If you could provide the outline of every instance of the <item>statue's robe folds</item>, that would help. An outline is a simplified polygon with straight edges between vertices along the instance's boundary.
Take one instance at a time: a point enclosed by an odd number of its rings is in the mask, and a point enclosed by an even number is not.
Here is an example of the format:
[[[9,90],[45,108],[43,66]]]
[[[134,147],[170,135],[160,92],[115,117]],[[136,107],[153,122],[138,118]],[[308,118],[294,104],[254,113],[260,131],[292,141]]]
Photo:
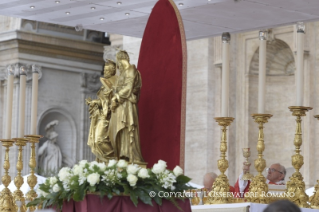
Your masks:
[[[110,106],[109,104],[111,100],[112,88],[117,81],[117,76],[113,76],[107,79],[102,77],[100,79],[102,85],[100,89],[97,94],[98,98],[95,108],[92,108],[93,112],[92,112],[90,117],[91,119],[91,123],[89,133],[88,144],[91,148],[92,152],[101,160],[104,161],[111,158],[114,158],[114,149],[108,137],[107,133],[109,125],[110,115]]]
[[[120,158],[127,159],[131,162],[144,162],[141,152],[140,145],[139,129],[138,120],[138,110],[137,105],[139,98],[141,85],[142,85],[141,77],[139,72],[134,65],[130,65],[130,66],[127,70],[123,70],[119,77],[115,96],[118,98],[119,104],[114,111],[111,116],[109,128],[109,138],[115,151],[115,156]]]

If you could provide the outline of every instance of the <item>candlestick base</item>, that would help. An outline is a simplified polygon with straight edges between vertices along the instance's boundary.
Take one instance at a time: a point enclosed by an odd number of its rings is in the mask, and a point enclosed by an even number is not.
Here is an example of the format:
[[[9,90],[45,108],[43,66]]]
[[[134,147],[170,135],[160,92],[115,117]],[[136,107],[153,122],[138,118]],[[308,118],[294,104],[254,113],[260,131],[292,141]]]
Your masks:
[[[34,175],[36,166],[35,143],[39,143],[39,139],[43,137],[44,136],[38,135],[25,135],[25,136],[31,144],[31,155],[29,163],[30,171],[31,169],[30,174],[27,179],[28,184],[30,187],[30,191],[26,194],[26,198],[28,201],[32,201],[37,197],[37,193],[34,190],[34,188],[37,183],[37,177]],[[33,207],[29,207],[30,211],[33,211],[37,208]]]
[[[233,201],[232,195],[230,194],[229,185],[229,181],[226,175],[224,174],[228,167],[228,160],[226,159],[227,145],[227,134],[226,136],[227,127],[233,122],[234,118],[230,117],[216,117],[215,119],[222,128],[222,133],[220,147],[221,157],[222,158],[217,161],[218,167],[221,173],[216,179],[212,187],[212,191],[209,194],[208,200],[209,204],[219,204],[232,203]]]
[[[1,212],[4,211],[13,212],[16,210],[15,205],[15,203],[11,192],[8,188],[9,185],[11,181],[11,177],[8,173],[9,167],[10,169],[9,154],[9,148],[13,145],[14,141],[15,140],[7,139],[0,139],[1,143],[2,141],[2,146],[4,146],[6,148],[5,153],[5,157],[3,165],[5,172],[4,176],[2,176],[2,182],[5,187],[2,191],[0,197],[0,210]]]
[[[255,120],[255,121],[259,126],[259,130],[257,146],[258,158],[254,161],[254,165],[258,173],[252,180],[249,187],[249,191],[250,193],[259,194],[254,196],[248,195],[248,197],[245,197],[247,201],[256,203],[260,203],[265,204],[269,203],[269,198],[262,194],[264,194],[268,193],[268,184],[266,183],[266,179],[262,174],[262,173],[266,166],[266,161],[263,157],[263,152],[265,148],[264,139],[264,134],[263,132],[264,124],[268,122],[268,120],[273,116],[270,114],[252,114],[252,116]]]
[[[300,207],[308,208],[310,207],[308,203],[309,199],[308,195],[305,192],[305,183],[304,183],[302,174],[299,171],[303,164],[304,164],[303,157],[300,153],[301,152],[300,148],[302,144],[302,139],[301,120],[301,116],[306,116],[306,112],[312,109],[311,107],[297,106],[291,106],[289,108],[292,113],[292,115],[297,117],[296,120],[296,128],[294,141],[295,149],[295,153],[292,157],[292,165],[295,169],[296,171],[292,175],[287,183],[286,193],[289,198],[289,200],[293,202],[299,206]],[[294,193],[293,197],[289,194]]]

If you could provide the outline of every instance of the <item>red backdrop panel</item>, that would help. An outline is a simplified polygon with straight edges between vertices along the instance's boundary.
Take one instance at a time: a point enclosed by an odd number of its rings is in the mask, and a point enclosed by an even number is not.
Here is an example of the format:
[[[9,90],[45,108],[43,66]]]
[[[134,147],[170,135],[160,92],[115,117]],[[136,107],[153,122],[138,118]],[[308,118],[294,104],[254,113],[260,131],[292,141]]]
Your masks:
[[[181,18],[178,10],[173,2],[169,0],[159,0],[154,7],[150,16],[143,35],[138,64],[138,69],[141,73],[142,81],[141,98],[139,102],[139,115],[140,131],[142,154],[146,162],[148,162],[150,167],[160,159],[164,160],[168,162],[168,168],[172,169],[177,165],[184,166],[185,122],[186,66],[187,62],[185,34]]]

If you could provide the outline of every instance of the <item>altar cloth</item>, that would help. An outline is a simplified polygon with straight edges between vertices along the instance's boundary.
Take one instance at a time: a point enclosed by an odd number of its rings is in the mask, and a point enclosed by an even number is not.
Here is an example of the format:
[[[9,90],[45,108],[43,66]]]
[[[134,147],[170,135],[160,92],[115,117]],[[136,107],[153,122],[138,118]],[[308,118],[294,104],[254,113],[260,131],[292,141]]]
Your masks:
[[[248,203],[238,203],[224,204],[204,205],[197,205],[190,207],[192,208],[192,212],[263,212],[263,211],[267,206],[267,204],[262,204],[252,203],[246,202]],[[319,210],[315,209],[301,208],[301,211],[304,212],[319,212]]]
[[[177,207],[167,200],[163,199],[162,205],[158,205],[155,201],[152,201],[153,206],[142,203],[140,200],[136,208],[129,196],[115,196],[111,199],[108,199],[108,197],[104,197],[102,201],[98,195],[88,194],[83,201],[77,202],[71,200],[68,202],[64,202],[62,212],[90,212],[94,211],[105,212],[168,212],[181,211]],[[189,200],[185,199],[184,201],[180,200],[177,200],[178,204],[182,209],[182,211],[187,212],[191,212],[191,208]]]

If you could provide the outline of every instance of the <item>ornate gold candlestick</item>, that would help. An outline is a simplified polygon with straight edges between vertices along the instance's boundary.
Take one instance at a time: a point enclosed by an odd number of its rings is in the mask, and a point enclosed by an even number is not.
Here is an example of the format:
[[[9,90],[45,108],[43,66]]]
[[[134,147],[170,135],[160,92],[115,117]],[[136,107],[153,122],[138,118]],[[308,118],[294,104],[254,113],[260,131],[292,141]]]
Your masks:
[[[258,173],[253,179],[250,184],[249,189],[250,192],[254,192],[254,194],[259,194],[252,197],[248,197],[247,200],[251,202],[260,203],[264,204],[269,203],[269,199],[266,198],[264,194],[268,192],[268,186],[266,182],[266,178],[262,175],[262,173],[266,166],[266,161],[263,157],[263,152],[265,148],[264,141],[263,125],[269,121],[267,120],[273,116],[270,114],[252,114],[252,116],[255,120],[255,122],[259,124],[259,129],[258,140],[257,144],[258,158],[254,161],[254,165]]]
[[[37,193],[34,190],[34,188],[37,183],[37,177],[34,175],[36,166],[35,143],[39,143],[39,139],[43,137],[40,135],[27,135],[24,137],[26,137],[31,145],[31,154],[29,164],[30,170],[30,174],[27,179],[28,185],[30,186],[30,190],[26,195],[27,200],[31,201],[35,199],[37,197]],[[33,207],[30,207],[30,211],[33,211],[37,208]]]
[[[297,106],[291,106],[289,108],[292,113],[292,115],[297,117],[296,120],[296,129],[294,141],[295,149],[295,153],[292,157],[292,164],[296,171],[293,174],[290,178],[290,179],[287,183],[287,187],[286,191],[288,196],[290,201],[294,202],[296,204],[300,207],[309,208],[308,202],[309,198],[307,194],[305,192],[305,184],[303,180],[302,174],[299,171],[303,164],[304,164],[303,157],[300,153],[301,152],[300,148],[302,144],[302,139],[301,120],[301,116],[306,116],[307,111],[312,109],[311,107]],[[289,195],[292,191],[295,195],[291,198]]]
[[[23,192],[20,189],[24,182],[22,175],[21,177],[21,172],[23,169],[23,162],[22,155],[23,147],[26,145],[28,140],[23,138],[14,138],[16,146],[20,147],[19,148],[17,165],[16,166],[18,173],[14,180],[15,185],[17,189],[13,194],[13,195],[15,202],[20,201],[21,203],[21,208],[22,208],[21,212],[24,212],[25,210],[25,200]]]
[[[319,180],[317,180],[317,184],[315,186],[314,194],[310,197],[309,201],[311,205],[311,208],[315,209],[319,209]],[[319,120],[319,115],[315,115],[314,117]]]
[[[226,134],[227,130],[227,126],[229,126],[233,122],[234,118],[230,117],[216,117],[215,119],[222,128],[221,144],[220,145],[221,159],[217,160],[218,165],[218,169],[219,169],[221,173],[216,179],[212,187],[212,191],[209,194],[208,202],[211,204],[218,204],[231,203],[233,198],[232,197],[229,192],[229,182],[227,176],[224,174],[228,167],[228,160],[226,159],[227,145],[227,136]]]
[[[252,164],[248,161],[248,159],[250,156],[250,148],[243,148],[242,151],[243,151],[243,155],[246,160],[244,163],[244,165],[249,166]],[[246,173],[242,176],[242,180],[249,180],[253,179],[254,176],[249,172],[249,169],[247,173]]]
[[[6,139],[2,139],[1,141],[3,146],[6,147],[5,153],[5,157],[4,161],[3,166],[5,170],[5,174],[6,175],[2,176],[2,182],[5,187],[2,191],[1,193],[0,206],[0,212],[15,212],[16,210],[14,200],[11,192],[8,188],[9,185],[11,181],[11,177],[9,176],[8,171],[10,167],[9,156],[9,148],[13,145],[14,141],[15,140]]]

